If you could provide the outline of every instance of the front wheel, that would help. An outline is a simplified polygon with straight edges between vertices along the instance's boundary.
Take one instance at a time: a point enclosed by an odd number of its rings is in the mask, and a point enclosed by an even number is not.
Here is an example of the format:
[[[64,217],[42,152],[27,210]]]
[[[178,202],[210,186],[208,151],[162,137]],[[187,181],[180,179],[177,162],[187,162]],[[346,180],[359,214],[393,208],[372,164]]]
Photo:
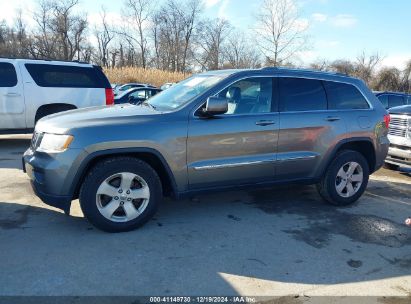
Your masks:
[[[363,155],[358,152],[349,150],[346,150],[339,153],[330,165],[321,181],[317,186],[318,191],[324,200],[333,205],[340,206],[345,206],[353,203],[359,199],[364,192],[367,186],[369,177],[369,167],[367,162]]]
[[[126,157],[118,157],[105,160],[99,163],[90,170],[80,190],[80,205],[84,215],[92,224],[103,231],[112,232],[120,232],[129,231],[141,226],[151,219],[156,211],[162,196],[162,191],[160,179],[154,169],[142,160]]]

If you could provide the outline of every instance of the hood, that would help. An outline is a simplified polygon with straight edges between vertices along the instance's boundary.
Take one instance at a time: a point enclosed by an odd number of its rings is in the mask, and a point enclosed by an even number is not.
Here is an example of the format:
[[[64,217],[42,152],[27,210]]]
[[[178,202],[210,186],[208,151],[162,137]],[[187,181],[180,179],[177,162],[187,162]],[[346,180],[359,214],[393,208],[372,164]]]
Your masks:
[[[143,105],[137,106],[129,104],[125,104],[123,105],[93,107],[67,111],[47,116],[39,121],[36,126],[36,131],[41,132],[46,132],[58,134],[62,134],[66,133],[70,130],[87,127],[100,126],[105,126],[113,124],[130,123],[135,123],[138,121],[143,121],[153,115],[158,115],[163,113]]]
[[[411,115],[411,105],[403,105],[405,106],[400,106],[391,108],[388,110],[390,114],[400,114]]]

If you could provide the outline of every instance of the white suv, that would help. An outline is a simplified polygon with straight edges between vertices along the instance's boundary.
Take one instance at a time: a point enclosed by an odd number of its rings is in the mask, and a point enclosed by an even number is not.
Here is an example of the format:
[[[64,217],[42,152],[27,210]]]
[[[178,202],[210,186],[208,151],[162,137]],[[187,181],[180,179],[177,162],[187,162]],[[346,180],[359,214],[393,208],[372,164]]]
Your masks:
[[[10,59],[0,58],[0,134],[21,133],[27,133],[32,131],[37,121],[41,118],[51,114],[68,110],[87,107],[114,104],[114,94],[109,82],[100,67],[85,63],[56,61],[16,59]]]

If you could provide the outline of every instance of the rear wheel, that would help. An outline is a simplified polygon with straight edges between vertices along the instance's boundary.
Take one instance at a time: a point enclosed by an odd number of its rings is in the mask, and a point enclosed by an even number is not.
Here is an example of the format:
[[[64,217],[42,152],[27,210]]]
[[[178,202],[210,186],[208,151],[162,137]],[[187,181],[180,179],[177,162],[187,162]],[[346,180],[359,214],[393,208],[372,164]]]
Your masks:
[[[120,232],[132,230],[142,225],[152,218],[155,212],[162,195],[161,183],[159,177],[152,167],[143,161],[138,159],[126,157],[119,157],[105,160],[90,170],[80,190],[80,205],[85,216],[93,225],[102,230],[109,232]]]
[[[353,203],[359,199],[364,192],[367,186],[369,177],[369,167],[367,162],[363,155],[355,151],[346,150],[339,153],[330,165],[321,181],[317,186],[318,192],[328,203],[339,206],[345,206]]]

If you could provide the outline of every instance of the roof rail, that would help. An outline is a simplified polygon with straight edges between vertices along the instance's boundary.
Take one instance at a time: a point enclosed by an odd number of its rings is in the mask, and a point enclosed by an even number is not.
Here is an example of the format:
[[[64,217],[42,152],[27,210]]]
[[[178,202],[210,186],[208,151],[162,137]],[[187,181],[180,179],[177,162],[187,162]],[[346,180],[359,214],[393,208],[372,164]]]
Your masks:
[[[297,68],[279,67],[275,67],[267,66],[269,67],[264,67],[260,69],[263,70],[274,70],[282,71],[280,70],[287,71],[292,71],[299,72],[297,71],[305,72],[327,74],[333,75],[344,76],[346,77],[350,75],[347,74],[338,72],[328,71],[323,71],[314,69],[302,68]]]
[[[0,59],[4,59],[19,60],[26,60],[43,61],[51,61],[62,62],[73,63],[86,64],[90,64],[89,62],[76,60],[71,60],[73,61],[67,60],[50,59],[40,58],[30,58],[14,57],[0,56]]]

